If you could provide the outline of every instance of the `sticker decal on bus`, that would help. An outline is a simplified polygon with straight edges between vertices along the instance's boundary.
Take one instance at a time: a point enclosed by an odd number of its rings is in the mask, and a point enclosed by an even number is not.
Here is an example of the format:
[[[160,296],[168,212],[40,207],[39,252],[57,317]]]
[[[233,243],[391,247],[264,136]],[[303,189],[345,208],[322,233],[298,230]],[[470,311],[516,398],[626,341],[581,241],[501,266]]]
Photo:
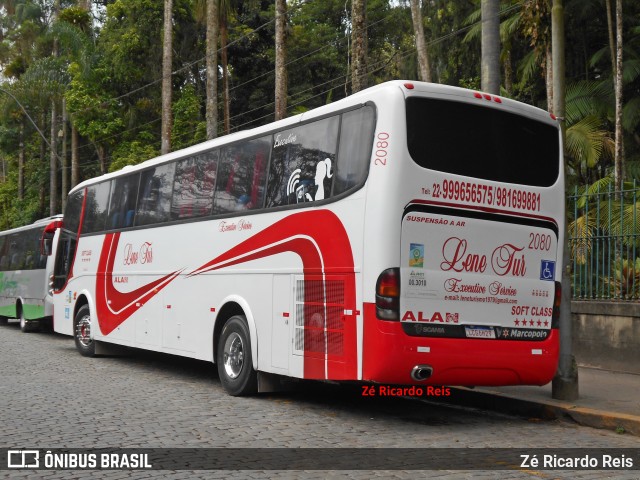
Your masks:
[[[550,281],[554,281],[555,277],[555,261],[545,260],[541,260],[540,280]]]

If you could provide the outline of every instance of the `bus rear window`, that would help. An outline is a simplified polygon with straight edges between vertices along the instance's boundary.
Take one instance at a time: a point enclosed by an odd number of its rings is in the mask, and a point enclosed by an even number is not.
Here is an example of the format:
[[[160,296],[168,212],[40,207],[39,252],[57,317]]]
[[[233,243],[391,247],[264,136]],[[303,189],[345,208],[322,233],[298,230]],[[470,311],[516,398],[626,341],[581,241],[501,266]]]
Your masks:
[[[413,160],[422,167],[443,172],[499,182],[545,187],[553,185],[559,176],[559,136],[557,127],[494,108],[438,99],[411,97],[406,101],[408,149]]]

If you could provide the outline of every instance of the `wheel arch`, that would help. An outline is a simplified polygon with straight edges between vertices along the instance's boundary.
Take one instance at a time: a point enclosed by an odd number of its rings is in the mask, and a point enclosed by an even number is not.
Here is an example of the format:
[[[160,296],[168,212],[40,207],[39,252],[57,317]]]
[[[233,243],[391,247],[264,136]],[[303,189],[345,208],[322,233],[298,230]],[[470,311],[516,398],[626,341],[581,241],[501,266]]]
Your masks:
[[[236,315],[243,315],[246,319],[250,335],[252,360],[253,368],[257,371],[258,363],[258,349],[257,330],[254,318],[248,303],[245,299],[236,295],[232,295],[227,297],[220,303],[220,307],[217,309],[218,313],[215,320],[213,334],[213,362],[215,363],[217,352],[217,348],[221,333],[225,323],[230,318]]]
[[[21,318],[21,314],[23,310],[23,305],[24,301],[22,297],[18,296],[19,297],[16,297],[15,312],[15,316],[16,320]]]
[[[75,319],[76,316],[81,307],[88,304],[91,318],[97,322],[96,312],[95,311],[94,304],[91,297],[88,292],[84,291],[77,294],[77,297],[74,306],[72,319]]]

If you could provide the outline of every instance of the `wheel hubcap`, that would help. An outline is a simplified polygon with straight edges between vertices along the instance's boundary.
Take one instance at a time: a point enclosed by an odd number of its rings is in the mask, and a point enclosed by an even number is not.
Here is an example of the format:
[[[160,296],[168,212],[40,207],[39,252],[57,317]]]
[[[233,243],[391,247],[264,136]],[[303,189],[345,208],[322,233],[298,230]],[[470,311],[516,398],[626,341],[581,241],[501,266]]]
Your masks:
[[[76,327],[76,337],[81,345],[84,347],[90,346],[92,342],[91,333],[90,316],[85,316],[81,318]]]
[[[224,354],[223,361],[226,374],[232,379],[238,378],[242,370],[244,361],[244,347],[242,339],[239,334],[234,332],[227,339],[224,346]]]

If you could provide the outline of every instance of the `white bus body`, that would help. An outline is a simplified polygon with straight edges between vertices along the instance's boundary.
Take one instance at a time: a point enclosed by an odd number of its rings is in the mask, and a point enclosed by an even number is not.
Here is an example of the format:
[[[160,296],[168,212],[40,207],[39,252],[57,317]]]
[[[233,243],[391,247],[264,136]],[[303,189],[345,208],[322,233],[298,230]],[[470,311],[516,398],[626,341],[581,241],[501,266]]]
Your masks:
[[[93,355],[102,341],[217,362],[224,387],[234,395],[256,390],[256,372],[299,378],[416,384],[421,383],[478,385],[545,384],[554,376],[558,353],[557,302],[564,229],[564,184],[558,123],[547,112],[503,98],[448,86],[400,81],[379,85],[318,109],[259,128],[206,142],[82,183],[70,193],[56,269],[55,331],[74,336],[82,354]],[[512,124],[516,134],[530,141],[516,157],[503,129]],[[476,138],[473,128],[491,131],[494,138]],[[445,157],[460,148],[474,159]],[[459,141],[444,143],[454,123]],[[441,127],[446,129],[435,138],[428,135]],[[242,162],[247,155],[252,159],[247,168]]]
[[[19,319],[22,332],[30,331],[39,328],[43,322],[50,322],[53,315],[53,298],[49,283],[55,257],[55,247],[57,243],[58,227],[61,222],[62,214],[37,221],[30,225],[0,232],[0,319],[5,322],[8,318]],[[47,252],[43,251],[47,247]]]

